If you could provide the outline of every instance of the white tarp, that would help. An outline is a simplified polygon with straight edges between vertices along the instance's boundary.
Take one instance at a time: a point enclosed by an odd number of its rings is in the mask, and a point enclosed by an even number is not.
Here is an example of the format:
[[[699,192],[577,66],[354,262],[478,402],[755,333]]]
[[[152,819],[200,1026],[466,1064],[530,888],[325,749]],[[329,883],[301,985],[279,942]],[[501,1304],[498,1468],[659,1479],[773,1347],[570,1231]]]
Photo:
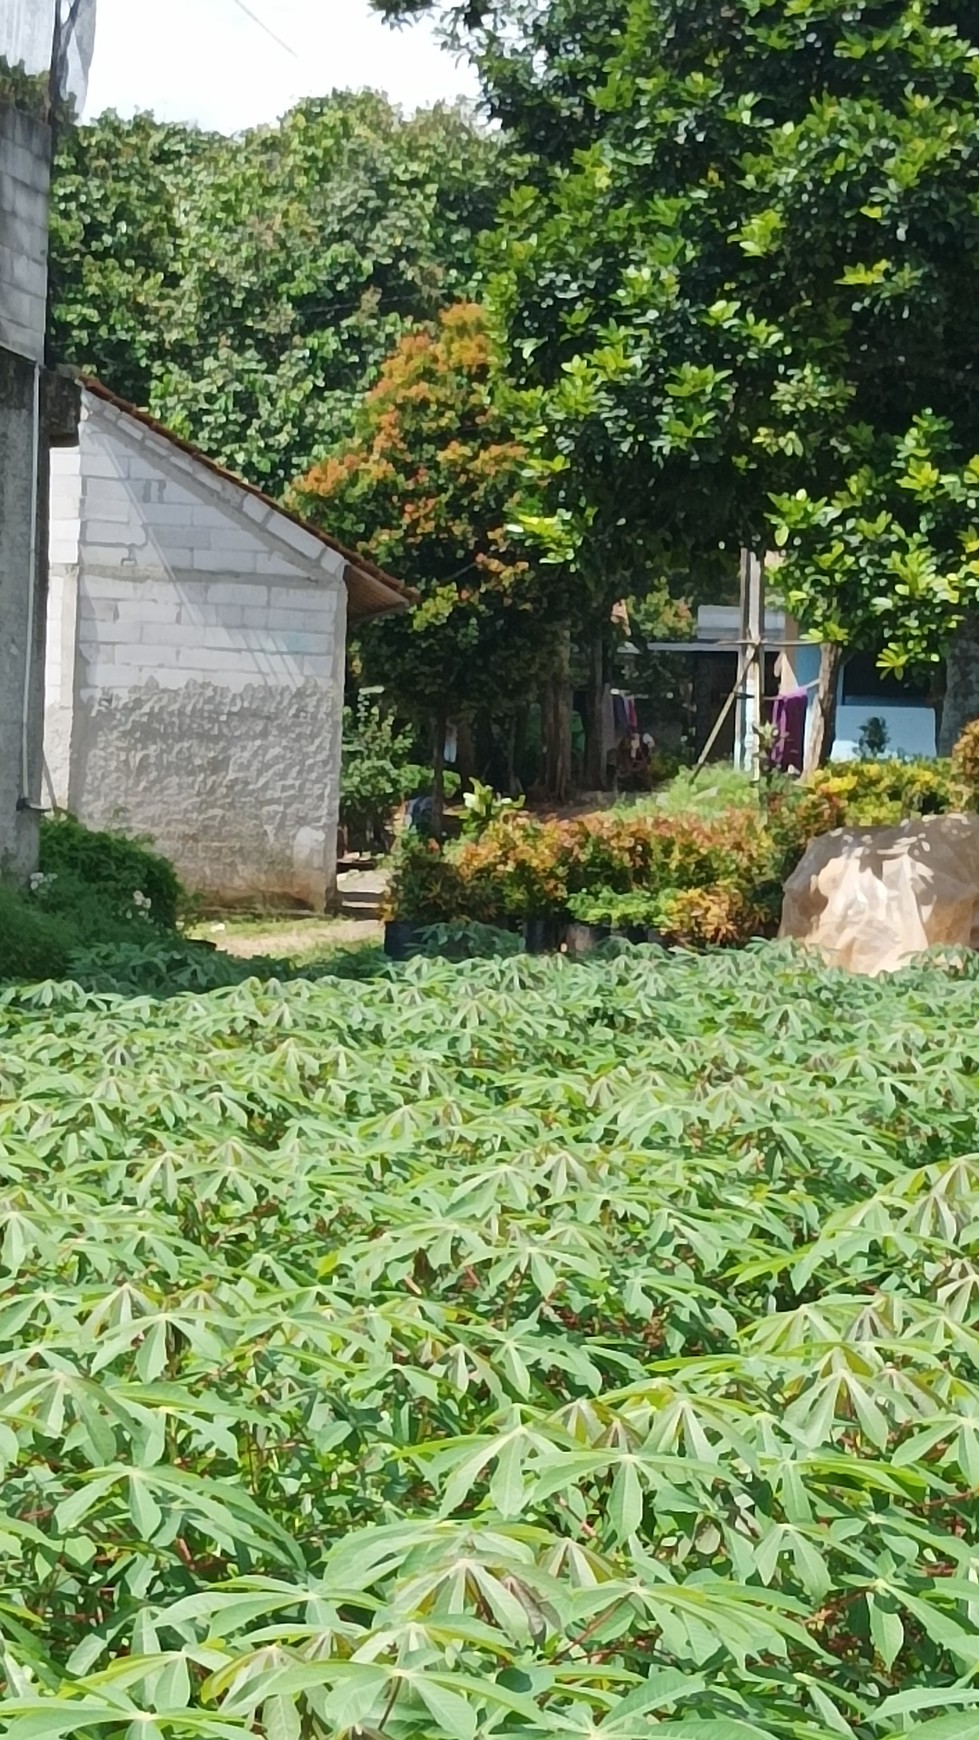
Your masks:
[[[949,815],[918,818],[890,828],[841,829],[814,839],[786,884],[780,935],[815,948],[829,964],[870,976],[899,969],[919,954],[938,945],[979,948],[979,815]]]
[[[84,104],[95,39],[96,0],[0,0],[0,61],[33,75],[50,71],[53,55],[57,53],[58,93],[61,99],[71,99],[79,115]]]

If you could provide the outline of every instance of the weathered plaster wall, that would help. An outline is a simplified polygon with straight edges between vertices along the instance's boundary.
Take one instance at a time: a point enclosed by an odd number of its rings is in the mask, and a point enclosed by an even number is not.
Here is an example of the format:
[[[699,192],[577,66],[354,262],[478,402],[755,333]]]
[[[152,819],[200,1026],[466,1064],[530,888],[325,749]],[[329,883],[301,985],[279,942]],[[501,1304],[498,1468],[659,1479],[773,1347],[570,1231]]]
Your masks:
[[[342,558],[232,484],[200,473],[192,459],[113,409],[88,401],[77,464],[69,454],[54,454],[46,751],[51,790],[87,823],[149,836],[173,859],[188,887],[217,899],[265,898],[323,907],[335,892],[346,607]]]
[[[5,104],[0,104],[0,346],[35,361],[43,360],[46,317],[49,179],[51,142],[49,129],[41,122]]]
[[[25,878],[37,865],[37,813],[20,805],[24,797],[39,801],[42,730],[41,713],[44,649],[46,518],[46,436],[42,411],[36,528],[37,542],[35,576],[31,573],[32,459],[34,444],[34,364],[0,348],[0,870]],[[25,692],[27,764],[24,769]]]

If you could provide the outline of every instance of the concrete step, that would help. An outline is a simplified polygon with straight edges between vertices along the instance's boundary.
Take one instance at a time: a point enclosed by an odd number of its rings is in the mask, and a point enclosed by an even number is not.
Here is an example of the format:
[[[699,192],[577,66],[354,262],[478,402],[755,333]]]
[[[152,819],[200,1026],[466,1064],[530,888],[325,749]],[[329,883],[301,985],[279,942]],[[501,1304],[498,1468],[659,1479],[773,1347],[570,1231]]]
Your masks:
[[[342,914],[358,918],[377,918],[380,914],[387,891],[388,877],[384,872],[373,871],[348,871],[338,875],[338,890]]]

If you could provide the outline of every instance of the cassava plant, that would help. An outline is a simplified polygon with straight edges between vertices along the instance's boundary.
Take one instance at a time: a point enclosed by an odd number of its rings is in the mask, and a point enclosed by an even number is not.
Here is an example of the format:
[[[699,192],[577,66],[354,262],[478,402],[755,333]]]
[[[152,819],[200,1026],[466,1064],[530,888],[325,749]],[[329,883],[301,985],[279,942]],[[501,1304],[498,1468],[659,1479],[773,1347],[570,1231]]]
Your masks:
[[[154,1001],[61,983],[0,991],[0,1462],[0,1719],[7,1740],[368,1740],[542,1740],[898,1740],[975,1740],[979,1523],[979,1348],[975,1328],[979,1186],[973,1107],[979,1056],[976,957],[927,964],[887,980],[856,980],[764,943],[736,956],[639,952],[578,966],[560,958],[414,962],[366,981],[251,982]],[[734,921],[694,890],[705,927]]]

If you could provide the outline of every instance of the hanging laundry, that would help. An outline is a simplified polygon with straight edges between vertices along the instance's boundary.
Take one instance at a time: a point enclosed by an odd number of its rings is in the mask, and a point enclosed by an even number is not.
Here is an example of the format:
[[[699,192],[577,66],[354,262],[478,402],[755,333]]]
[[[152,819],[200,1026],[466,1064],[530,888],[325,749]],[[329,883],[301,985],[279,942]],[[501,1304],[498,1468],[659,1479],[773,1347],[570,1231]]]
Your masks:
[[[792,770],[801,773],[803,768],[804,742],[808,695],[806,688],[798,688],[776,697],[772,710],[772,722],[777,734],[771,757],[773,766],[784,772]]]

